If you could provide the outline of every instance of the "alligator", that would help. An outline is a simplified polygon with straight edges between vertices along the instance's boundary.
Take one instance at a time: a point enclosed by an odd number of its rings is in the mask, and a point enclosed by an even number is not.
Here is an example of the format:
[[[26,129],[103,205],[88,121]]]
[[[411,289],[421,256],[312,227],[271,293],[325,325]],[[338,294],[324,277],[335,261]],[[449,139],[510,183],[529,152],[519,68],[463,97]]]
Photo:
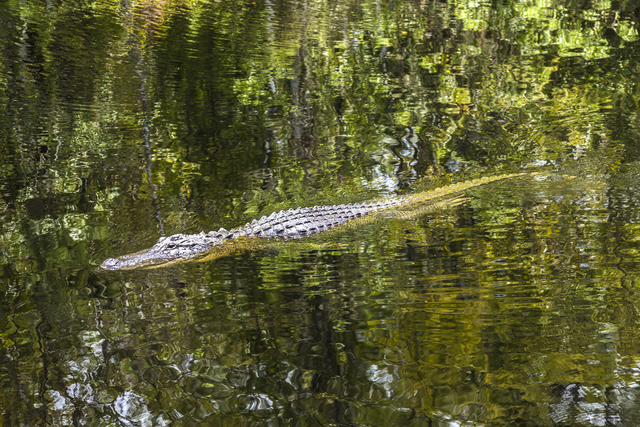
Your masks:
[[[202,257],[206,255],[207,259],[219,258],[240,251],[256,248],[255,241],[270,241],[299,239],[338,228],[346,224],[356,225],[379,216],[371,213],[384,213],[390,216],[405,218],[415,216],[447,206],[451,206],[462,202],[467,199],[461,194],[466,190],[495,181],[520,176],[525,174],[511,174],[477,179],[403,197],[397,197],[362,203],[307,207],[279,211],[228,231],[223,228],[206,233],[192,234],[177,234],[167,237],[161,237],[154,246],[144,251],[105,260],[100,266],[107,270],[121,270],[148,267],[157,267]]]

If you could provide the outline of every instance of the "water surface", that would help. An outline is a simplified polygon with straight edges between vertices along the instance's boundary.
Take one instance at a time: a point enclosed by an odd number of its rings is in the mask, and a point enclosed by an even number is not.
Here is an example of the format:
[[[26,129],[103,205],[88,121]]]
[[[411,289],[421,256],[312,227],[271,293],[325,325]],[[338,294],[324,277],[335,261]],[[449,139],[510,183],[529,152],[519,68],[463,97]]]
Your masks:
[[[640,222],[639,8],[634,3],[346,1],[57,2],[0,5],[0,319],[0,417],[3,425],[180,426],[317,425],[503,426],[633,426],[640,423],[640,349],[637,344]],[[318,204],[350,203],[436,188],[452,182],[516,172],[536,173],[470,190],[467,202],[409,218],[387,217],[314,240],[314,245],[289,243],[212,260],[157,269],[107,273],[98,267],[104,259],[148,248],[162,235],[232,228],[274,211]]]

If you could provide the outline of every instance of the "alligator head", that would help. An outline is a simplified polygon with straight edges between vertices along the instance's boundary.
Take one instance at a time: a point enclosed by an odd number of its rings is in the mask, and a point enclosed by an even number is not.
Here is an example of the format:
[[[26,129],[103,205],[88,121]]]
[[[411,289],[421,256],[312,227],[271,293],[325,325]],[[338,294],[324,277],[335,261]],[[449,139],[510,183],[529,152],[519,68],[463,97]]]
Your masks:
[[[167,263],[176,260],[183,260],[192,258],[205,252],[213,246],[222,242],[222,239],[218,238],[212,233],[207,234],[201,233],[193,235],[177,234],[167,237],[160,238],[154,246],[146,250],[116,258],[110,258],[105,260],[101,265],[102,268],[109,270],[117,270],[144,267]]]

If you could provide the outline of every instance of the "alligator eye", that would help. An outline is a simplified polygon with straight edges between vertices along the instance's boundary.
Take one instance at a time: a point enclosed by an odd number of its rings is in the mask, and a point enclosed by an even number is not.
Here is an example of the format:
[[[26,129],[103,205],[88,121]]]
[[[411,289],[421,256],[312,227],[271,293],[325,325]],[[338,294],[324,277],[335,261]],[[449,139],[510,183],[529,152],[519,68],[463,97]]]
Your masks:
[[[171,243],[167,245],[168,250],[169,249],[173,249],[177,247],[177,245],[172,243]]]

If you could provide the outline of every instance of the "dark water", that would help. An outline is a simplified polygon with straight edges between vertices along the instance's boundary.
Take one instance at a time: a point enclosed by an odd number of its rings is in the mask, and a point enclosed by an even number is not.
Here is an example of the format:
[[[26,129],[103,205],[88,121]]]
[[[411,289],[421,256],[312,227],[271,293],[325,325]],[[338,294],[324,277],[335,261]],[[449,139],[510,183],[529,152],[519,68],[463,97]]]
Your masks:
[[[2,425],[179,426],[635,426],[640,424],[640,180],[640,4],[636,2],[516,2],[342,1],[326,2],[254,1],[146,2],[6,2],[0,5],[0,417]],[[288,243],[208,261],[152,270],[107,273],[98,267],[105,258],[145,249],[163,235],[238,226],[261,215],[298,206],[352,202],[422,190],[482,176],[535,171],[532,175],[475,188],[466,203],[408,219],[386,218],[319,239],[313,247]]]

